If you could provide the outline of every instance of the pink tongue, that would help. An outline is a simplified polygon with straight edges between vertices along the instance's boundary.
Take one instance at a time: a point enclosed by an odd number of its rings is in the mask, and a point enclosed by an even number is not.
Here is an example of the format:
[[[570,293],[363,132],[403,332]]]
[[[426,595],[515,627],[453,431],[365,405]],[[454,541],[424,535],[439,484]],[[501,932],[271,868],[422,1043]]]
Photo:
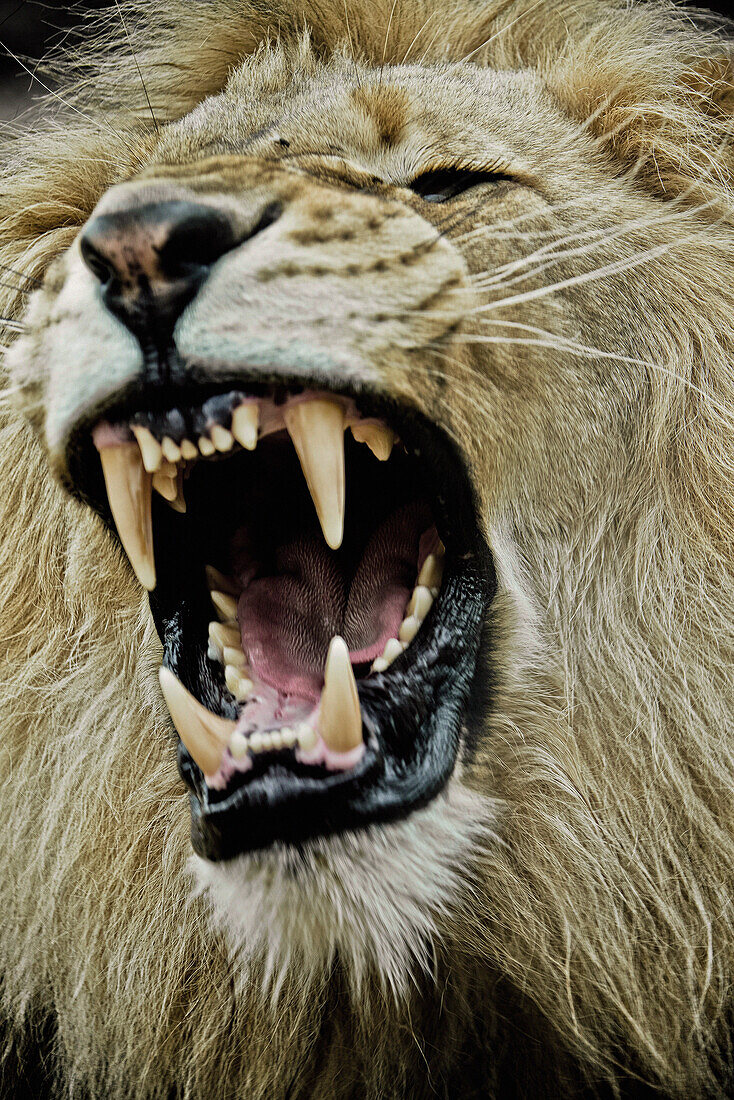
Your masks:
[[[249,654],[250,664],[260,680],[281,692],[317,702],[323,682],[323,673],[329,642],[336,633],[345,637],[353,664],[369,662],[381,654],[388,639],[396,636],[417,574],[420,536],[426,525],[423,507],[413,504],[400,508],[377,527],[370,538],[352,580],[344,576],[339,565],[339,555],[328,549],[320,535],[299,537],[278,547],[274,556],[274,574],[249,581],[251,570],[247,561],[239,563],[240,580],[247,585],[239,598],[238,615],[244,651]]]

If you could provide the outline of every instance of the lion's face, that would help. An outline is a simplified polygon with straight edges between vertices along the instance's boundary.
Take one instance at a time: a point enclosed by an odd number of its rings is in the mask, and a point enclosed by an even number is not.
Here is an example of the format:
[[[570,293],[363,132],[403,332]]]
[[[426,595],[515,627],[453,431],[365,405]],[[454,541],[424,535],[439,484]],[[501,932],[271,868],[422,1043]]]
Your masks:
[[[95,1080],[106,1066],[127,1096],[134,1031],[150,1096],[192,1080],[191,1095],[283,1095],[310,1057],[323,1095],[427,1095],[452,1076],[468,1041],[483,1047],[478,1096],[501,1060],[492,1096],[509,1095],[524,1054],[528,1003],[550,1024],[549,1050],[567,1052],[599,1079],[639,1073],[676,1096],[695,1095],[720,1072],[714,1058],[731,996],[732,592],[732,88],[729,45],[663,4],[460,3],[431,46],[414,50],[433,3],[369,4],[316,4],[308,43],[291,0],[284,3],[279,46],[257,4],[125,5],[141,68],[126,70],[129,87],[149,76],[152,107],[174,122],[132,124],[108,91],[76,92],[83,116],[69,142],[58,125],[8,171],[0,195],[1,321],[21,333],[4,356],[11,394],[36,433],[13,414],[2,420],[2,753],[8,788],[5,829],[17,839],[7,863],[4,979],[20,1022],[32,988],[40,1002],[52,989],[72,1078]],[[241,1073],[222,1083],[221,1066],[233,1051],[228,1012],[248,1014]],[[94,61],[102,83],[123,68],[107,37]],[[9,276],[42,279],[22,310]],[[193,861],[175,751],[192,810]],[[189,860],[208,903],[190,899]]]
[[[533,527],[582,523],[589,495],[599,494],[625,463],[625,413],[636,394],[635,372],[619,356],[640,354],[624,317],[635,287],[607,280],[603,293],[578,293],[586,271],[616,260],[614,239],[604,248],[565,247],[564,234],[583,216],[594,245],[612,223],[646,216],[645,203],[626,186],[613,189],[594,163],[587,140],[566,123],[534,78],[471,68],[399,67],[383,72],[338,61],[318,65],[304,49],[302,56],[267,52],[232,76],[227,89],[152,141],[143,170],[104,193],[81,236],[55,266],[29,312],[31,331],[13,353],[20,382],[42,400],[42,431],[55,472],[115,528],[150,601],[163,648],[162,688],[179,736],[179,767],[192,793],[194,847],[210,860],[399,818],[434,799],[452,774],[462,744],[468,776],[484,753],[481,707],[467,714],[484,621],[496,589],[488,531],[500,520]],[[490,667],[500,639],[483,640]],[[547,294],[548,283],[568,283],[568,293]]]

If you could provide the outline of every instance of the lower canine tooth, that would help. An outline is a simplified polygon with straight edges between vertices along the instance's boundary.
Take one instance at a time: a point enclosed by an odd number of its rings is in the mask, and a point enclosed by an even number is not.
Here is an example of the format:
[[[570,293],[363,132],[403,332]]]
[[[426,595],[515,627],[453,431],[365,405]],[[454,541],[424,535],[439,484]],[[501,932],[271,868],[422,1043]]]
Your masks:
[[[355,441],[366,444],[378,460],[385,461],[390,457],[395,439],[393,431],[385,425],[374,423],[363,423],[358,421],[350,427]]]
[[[344,434],[344,414],[341,404],[327,398],[316,398],[298,402],[285,409],[284,416],[286,427],[295,447],[321,526],[327,545],[333,549],[339,549],[343,536],[345,497]]]
[[[326,663],[324,687],[322,691],[319,712],[319,731],[327,747],[338,752],[348,752],[363,743],[361,714],[356,682],[350,660],[348,648],[343,638],[337,636],[332,639]]]
[[[110,507],[121,542],[138,580],[148,590],[153,590],[156,584],[151,513],[151,476],[145,470],[140,451],[136,443],[130,442],[100,449],[100,458]]]
[[[234,437],[245,449],[254,450],[257,443],[259,419],[259,409],[257,403],[246,403],[237,407],[232,414],[232,425],[231,430]]]
[[[214,775],[218,771],[223,753],[229,743],[236,723],[211,713],[186,689],[169,669],[163,667],[158,671],[162,691],[176,730],[191,756],[205,775]]]
[[[417,586],[414,590],[406,610],[406,616],[415,616],[421,621],[425,618],[433,603],[433,597],[430,588],[423,586]]]

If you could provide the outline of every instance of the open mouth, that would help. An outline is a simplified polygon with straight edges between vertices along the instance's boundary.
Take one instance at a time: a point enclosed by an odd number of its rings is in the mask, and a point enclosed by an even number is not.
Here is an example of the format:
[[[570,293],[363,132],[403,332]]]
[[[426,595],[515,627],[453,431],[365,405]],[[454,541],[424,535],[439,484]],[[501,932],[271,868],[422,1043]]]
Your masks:
[[[290,843],[400,817],[429,801],[442,789],[454,768],[486,610],[495,591],[491,556],[478,530],[469,482],[455,450],[441,431],[411,410],[374,398],[238,380],[238,388],[150,391],[107,408],[93,423],[78,427],[69,451],[73,488],[113,523],[140,582],[150,591],[151,608],[165,650],[160,684],[179,737],[179,769],[191,792],[193,847],[206,859],[224,859],[280,841]]]

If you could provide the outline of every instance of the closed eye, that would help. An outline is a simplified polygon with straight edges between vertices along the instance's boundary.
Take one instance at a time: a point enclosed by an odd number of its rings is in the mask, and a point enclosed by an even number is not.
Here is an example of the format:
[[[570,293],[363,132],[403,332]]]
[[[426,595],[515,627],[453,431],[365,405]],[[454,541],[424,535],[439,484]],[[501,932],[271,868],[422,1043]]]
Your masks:
[[[500,171],[475,170],[462,168],[444,168],[425,172],[413,179],[407,186],[426,202],[443,203],[476,186],[509,178]]]

